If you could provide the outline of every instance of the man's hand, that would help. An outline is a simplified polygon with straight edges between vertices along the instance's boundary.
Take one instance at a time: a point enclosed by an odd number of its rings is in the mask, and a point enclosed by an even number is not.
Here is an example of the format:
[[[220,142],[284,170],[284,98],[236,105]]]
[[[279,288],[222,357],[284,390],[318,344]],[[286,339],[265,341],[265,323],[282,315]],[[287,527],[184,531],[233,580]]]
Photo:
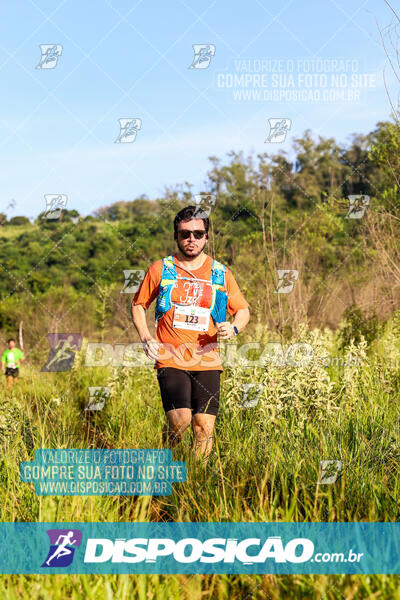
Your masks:
[[[228,339],[232,338],[235,334],[233,330],[233,327],[231,323],[227,321],[219,323],[216,324],[217,332],[218,337],[222,339]]]
[[[159,344],[156,339],[152,338],[154,337],[150,337],[142,341],[142,345],[145,353],[147,357],[154,360],[158,359],[159,353]]]

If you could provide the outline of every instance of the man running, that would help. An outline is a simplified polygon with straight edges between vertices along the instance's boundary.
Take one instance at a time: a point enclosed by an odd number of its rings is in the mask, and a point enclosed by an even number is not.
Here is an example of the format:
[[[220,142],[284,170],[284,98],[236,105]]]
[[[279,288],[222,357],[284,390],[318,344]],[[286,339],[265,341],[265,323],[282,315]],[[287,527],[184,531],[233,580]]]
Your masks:
[[[24,356],[22,351],[16,347],[16,341],[12,338],[8,340],[8,349],[4,351],[1,361],[1,368],[3,373],[5,373],[7,379],[8,387],[12,387],[13,383],[18,381],[20,363],[24,361]]]
[[[183,433],[191,423],[193,431],[195,456],[207,459],[211,451],[214,425],[219,406],[220,376],[223,369],[218,351],[217,336],[221,339],[229,339],[241,332],[249,321],[249,307],[229,269],[203,252],[208,239],[209,220],[205,212],[199,212],[199,207],[189,206],[179,211],[174,220],[174,236],[179,250],[172,255],[158,260],[151,265],[132,301],[132,318],[147,356],[154,360],[163,406],[167,418],[162,437],[172,446],[182,439]],[[156,339],[152,336],[147,326],[145,312],[155,298]],[[227,312],[235,317],[231,323],[226,320]]]

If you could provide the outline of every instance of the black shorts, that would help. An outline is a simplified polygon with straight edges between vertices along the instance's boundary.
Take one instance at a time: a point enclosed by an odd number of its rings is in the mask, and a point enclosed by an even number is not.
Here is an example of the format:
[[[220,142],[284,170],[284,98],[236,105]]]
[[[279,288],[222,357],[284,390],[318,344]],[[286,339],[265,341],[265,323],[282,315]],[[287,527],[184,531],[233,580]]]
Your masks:
[[[19,374],[19,369],[17,368],[13,368],[7,367],[5,370],[5,375],[7,376],[11,376],[14,378],[18,378]]]
[[[183,408],[187,408],[193,410],[193,415],[197,413],[205,413],[217,416],[219,405],[220,381],[221,371],[216,370],[200,371],[196,371],[184,370],[171,367],[163,367],[156,370],[164,410],[167,412],[174,409]]]

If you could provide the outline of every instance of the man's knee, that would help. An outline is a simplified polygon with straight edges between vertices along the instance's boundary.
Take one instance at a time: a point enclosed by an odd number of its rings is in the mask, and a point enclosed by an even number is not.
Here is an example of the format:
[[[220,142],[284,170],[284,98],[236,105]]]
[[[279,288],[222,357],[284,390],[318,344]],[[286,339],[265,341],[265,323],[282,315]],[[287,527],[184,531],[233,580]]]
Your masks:
[[[203,441],[209,439],[213,437],[214,426],[213,423],[197,422],[193,421],[192,425],[194,434],[197,440]]]
[[[172,428],[177,431],[184,431],[190,424],[190,419],[181,419],[173,423]]]
[[[172,419],[168,419],[168,429],[172,432],[176,433],[177,434],[182,434],[187,428],[190,424],[191,420],[190,416],[178,416]]]

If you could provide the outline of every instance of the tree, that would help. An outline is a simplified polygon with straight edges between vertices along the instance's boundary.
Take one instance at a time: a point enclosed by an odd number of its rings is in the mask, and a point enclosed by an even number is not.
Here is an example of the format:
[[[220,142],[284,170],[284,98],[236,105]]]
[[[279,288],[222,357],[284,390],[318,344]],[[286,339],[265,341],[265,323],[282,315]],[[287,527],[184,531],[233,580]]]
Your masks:
[[[15,216],[9,220],[8,225],[20,226],[25,225],[29,225],[31,224],[29,219],[27,217],[23,216]]]

